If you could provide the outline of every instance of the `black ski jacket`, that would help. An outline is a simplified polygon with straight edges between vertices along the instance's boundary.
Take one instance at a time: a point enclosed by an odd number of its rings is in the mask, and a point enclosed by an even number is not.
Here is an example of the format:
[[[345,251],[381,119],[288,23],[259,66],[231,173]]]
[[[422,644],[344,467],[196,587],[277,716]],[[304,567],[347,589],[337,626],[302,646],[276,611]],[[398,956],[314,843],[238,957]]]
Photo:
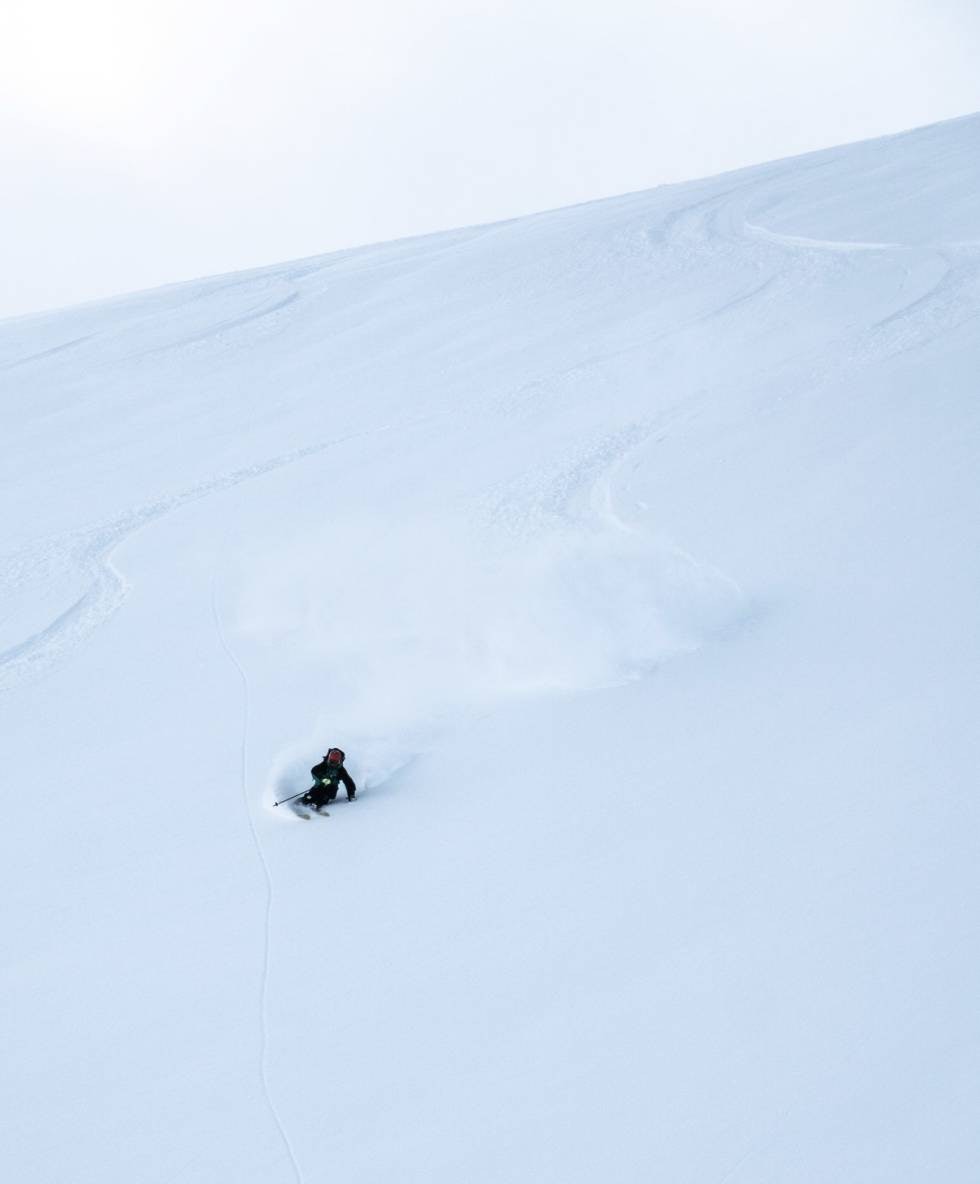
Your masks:
[[[338,766],[329,764],[324,760],[311,769],[311,774],[316,781],[331,780],[338,776],[350,797],[356,793],[356,786],[354,780],[343,765]]]

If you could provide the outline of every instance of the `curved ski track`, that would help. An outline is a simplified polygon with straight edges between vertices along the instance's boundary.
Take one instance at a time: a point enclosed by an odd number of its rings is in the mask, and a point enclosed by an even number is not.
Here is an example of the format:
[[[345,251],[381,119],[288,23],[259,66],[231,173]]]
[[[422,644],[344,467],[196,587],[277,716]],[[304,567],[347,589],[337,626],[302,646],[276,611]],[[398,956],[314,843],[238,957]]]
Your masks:
[[[391,430],[393,425],[383,425],[309,445],[198,484],[179,493],[150,502],[103,524],[44,541],[8,557],[8,586],[28,583],[33,572],[50,566],[64,567],[68,560],[91,581],[87,589],[71,606],[59,614],[47,626],[0,653],[0,692],[7,691],[42,672],[86,640],[120,608],[131,589],[127,579],[112,563],[112,553],[121,543],[152,522],[195,501],[223,491],[352,440]]]
[[[783,397],[802,383],[811,385],[855,364],[865,364],[923,345],[970,319],[980,293],[980,250],[974,242],[916,245],[902,243],[824,240],[776,232],[748,218],[749,203],[780,177],[778,173],[763,180],[737,185],[668,213],[656,227],[641,231],[647,249],[665,249],[681,264],[692,255],[754,255],[761,276],[721,303],[663,332],[665,338],[759,300],[772,304],[788,289],[811,283],[821,270],[883,255],[896,261],[905,274],[903,303],[880,318],[841,330],[848,347],[832,352],[817,348],[799,375],[788,375]],[[81,573],[87,585],[82,594],[43,628],[0,653],[0,693],[40,673],[89,637],[117,611],[128,595],[129,584],[112,563],[112,554],[119,544],[150,523],[183,506],[351,440],[392,429],[388,424],[309,445],[234,471],[133,509],[108,522],[36,543],[6,558],[7,589],[38,580],[49,567]],[[528,390],[591,371],[605,358],[581,358],[562,373],[538,376],[496,403],[504,410],[516,410]],[[235,324],[280,311],[295,299],[295,293],[236,319]],[[650,346],[650,338],[613,354]],[[399,426],[413,426],[431,415]]]

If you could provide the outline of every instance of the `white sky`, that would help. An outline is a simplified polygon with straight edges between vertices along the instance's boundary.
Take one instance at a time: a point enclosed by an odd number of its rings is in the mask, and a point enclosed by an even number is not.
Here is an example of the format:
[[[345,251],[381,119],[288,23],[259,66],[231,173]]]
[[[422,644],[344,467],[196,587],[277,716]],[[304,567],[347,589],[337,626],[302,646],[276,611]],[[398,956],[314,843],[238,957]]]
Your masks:
[[[975,0],[537,0],[327,0],[3,0],[0,41],[0,317],[172,281],[612,195],[980,110],[980,4]]]

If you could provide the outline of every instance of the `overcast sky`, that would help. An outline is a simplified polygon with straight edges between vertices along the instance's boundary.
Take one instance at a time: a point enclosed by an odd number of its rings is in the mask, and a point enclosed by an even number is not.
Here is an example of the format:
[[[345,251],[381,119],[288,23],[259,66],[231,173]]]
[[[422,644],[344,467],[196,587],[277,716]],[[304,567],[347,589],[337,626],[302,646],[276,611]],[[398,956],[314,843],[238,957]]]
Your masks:
[[[509,216],[656,185],[980,110],[980,2],[966,0],[359,0],[3,0],[0,57],[0,317],[129,290],[394,237]]]

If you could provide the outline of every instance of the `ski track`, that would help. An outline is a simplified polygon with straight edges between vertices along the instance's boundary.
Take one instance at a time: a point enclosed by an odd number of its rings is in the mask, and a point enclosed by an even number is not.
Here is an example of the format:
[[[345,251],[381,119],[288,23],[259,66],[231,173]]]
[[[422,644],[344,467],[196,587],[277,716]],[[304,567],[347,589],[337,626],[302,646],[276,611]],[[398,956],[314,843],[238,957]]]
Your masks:
[[[914,285],[916,275],[920,275],[919,286],[900,307],[861,328],[852,357],[861,362],[874,361],[924,345],[974,317],[979,253],[977,243],[970,241],[913,244],[900,242],[824,239],[778,232],[747,219],[743,211],[740,235],[748,241],[764,242],[792,253],[849,257],[869,254],[883,256],[902,265],[908,283]]]
[[[154,355],[179,350],[189,346],[220,338],[224,335],[267,318],[273,317],[293,304],[299,299],[300,293],[295,290],[285,296],[234,317],[216,323],[205,330],[126,356],[127,360],[140,359]]]
[[[240,751],[240,775],[242,799],[253,844],[262,869],[265,888],[265,899],[261,977],[259,997],[259,1073],[264,1099],[290,1161],[293,1176],[298,1184],[304,1184],[304,1178],[289,1136],[273,1097],[268,1078],[268,1005],[274,894],[271,872],[258,834],[248,796],[248,743],[250,720],[250,689],[248,679],[244,669],[228,643],[218,606],[216,581],[212,581],[211,606],[217,635],[222,648],[237,672],[242,686],[242,727]]]
[[[393,425],[384,425],[309,445],[195,485],[182,492],[150,502],[107,523],[43,541],[8,557],[4,567],[10,574],[7,580],[8,589],[32,582],[32,575],[48,568],[63,569],[73,558],[76,570],[90,583],[85,592],[46,626],[0,653],[0,692],[7,691],[36,676],[67,655],[105,624],[125,602],[131,585],[112,562],[112,553],[120,544],[151,523],[187,505],[348,442],[390,430]]]
[[[0,370],[10,370],[25,365],[38,362],[73,349],[83,344],[92,338],[93,334],[85,334],[80,336],[18,359],[0,365]]]
[[[905,302],[878,319],[855,327],[831,351],[825,345],[815,350],[809,368],[780,394],[785,399],[799,387],[829,380],[853,364],[867,364],[926,344],[966,321],[978,282],[977,244],[912,245],[904,243],[826,240],[776,232],[747,218],[746,206],[774,177],[737,186],[664,215],[658,227],[640,231],[647,249],[664,250],[683,266],[694,256],[738,256],[757,265],[764,275],[722,302],[636,344],[580,360],[562,371],[543,375],[494,401],[518,412],[529,392],[590,378],[608,360],[633,352],[759,301],[776,302],[782,289],[809,283],[832,261],[885,256],[904,269],[909,288]],[[388,424],[302,447],[195,485],[179,493],[152,501],[105,523],[32,544],[9,556],[4,564],[6,591],[43,581],[45,572],[73,570],[86,590],[42,628],[0,653],[0,693],[40,674],[81,644],[113,616],[128,596],[130,584],[112,562],[112,552],[137,531],[177,509],[349,441],[392,429]],[[516,507],[513,489],[503,499],[516,519],[554,511],[583,476],[564,471],[544,493],[544,505]],[[283,297],[213,326],[209,331],[158,348],[173,349],[282,311],[299,297],[295,289]],[[608,440],[583,466],[594,472],[596,462],[613,462],[639,447],[653,426],[634,424],[611,446]],[[81,337],[33,355],[38,358],[77,346],[87,338]],[[289,276],[294,282],[323,268],[313,263]]]

